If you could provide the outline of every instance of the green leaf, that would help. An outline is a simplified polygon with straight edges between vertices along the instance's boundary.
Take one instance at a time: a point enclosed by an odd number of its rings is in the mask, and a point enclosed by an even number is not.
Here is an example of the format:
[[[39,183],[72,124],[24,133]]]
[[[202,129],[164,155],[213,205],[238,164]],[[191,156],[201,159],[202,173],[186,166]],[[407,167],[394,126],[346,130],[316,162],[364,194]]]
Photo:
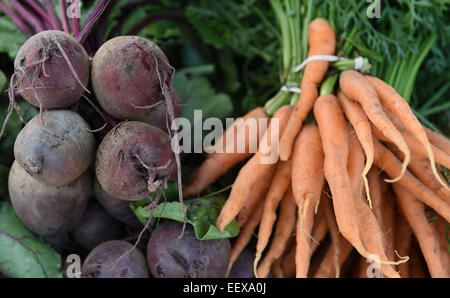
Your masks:
[[[37,236],[27,229],[17,216],[12,206],[5,202],[0,202],[0,267],[2,272],[8,276],[23,278],[41,278],[45,277],[54,278],[63,277],[60,271],[61,265],[61,256],[53,250],[42,238]]]
[[[203,119],[214,117],[222,119],[229,115],[233,109],[233,105],[229,96],[223,93],[218,93],[212,88],[210,83],[205,76],[197,74],[189,70],[180,70],[175,75],[173,85],[183,103],[187,104],[182,109],[181,116],[190,120],[192,127],[194,123],[194,110],[201,110],[202,112]]]
[[[234,219],[223,231],[217,229],[216,224],[218,216],[226,200],[212,197],[210,198],[199,198],[187,200],[183,202],[187,222],[193,226],[196,237],[200,240],[206,240],[232,238],[239,234],[239,229]],[[182,210],[180,202],[159,203],[153,210],[145,210],[142,202],[135,202],[130,205],[137,217],[146,222],[152,213],[153,211],[152,224],[153,226],[157,218],[165,218],[180,222],[184,222],[183,210]]]
[[[0,17],[0,53],[7,53],[12,60],[14,60],[20,48],[24,43],[28,39],[15,25],[9,17],[2,15]]]

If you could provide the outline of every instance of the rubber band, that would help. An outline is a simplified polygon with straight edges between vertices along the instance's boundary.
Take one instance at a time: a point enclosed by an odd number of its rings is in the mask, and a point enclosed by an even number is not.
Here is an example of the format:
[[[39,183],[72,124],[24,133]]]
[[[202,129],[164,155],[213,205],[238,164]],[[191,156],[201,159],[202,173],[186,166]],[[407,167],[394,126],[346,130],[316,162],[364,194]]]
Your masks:
[[[355,63],[354,68],[356,70],[361,70],[363,68],[364,64],[364,58],[360,56],[354,59]]]
[[[332,55],[313,55],[315,56],[311,56],[304,60],[301,64],[294,68],[293,72],[297,72],[303,69],[306,65],[308,63],[312,61],[316,61],[319,60],[331,62],[341,61],[350,60],[350,59],[343,57],[336,56]]]
[[[298,87],[292,87],[282,86],[280,90],[282,91],[294,93],[300,94],[301,93],[301,89]]]

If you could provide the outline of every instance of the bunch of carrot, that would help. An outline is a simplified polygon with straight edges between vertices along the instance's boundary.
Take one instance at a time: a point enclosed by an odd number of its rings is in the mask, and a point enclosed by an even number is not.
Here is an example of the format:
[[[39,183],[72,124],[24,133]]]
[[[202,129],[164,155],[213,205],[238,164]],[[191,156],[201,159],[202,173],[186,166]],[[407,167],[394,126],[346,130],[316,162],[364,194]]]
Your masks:
[[[276,277],[323,277],[360,276],[410,277],[417,276],[448,277],[450,272],[450,260],[446,235],[450,218],[450,192],[448,183],[442,174],[443,167],[450,168],[450,141],[445,137],[423,127],[401,96],[389,85],[380,79],[349,68],[340,72],[338,88],[323,88],[328,80],[330,61],[315,60],[308,63],[304,69],[300,84],[301,93],[296,104],[280,106],[270,118],[261,106],[244,115],[244,119],[266,119],[270,122],[266,130],[259,128],[257,135],[250,135],[248,129],[230,126],[222,138],[235,129],[234,139],[228,140],[226,146],[234,146],[238,139],[246,141],[245,153],[214,153],[197,169],[184,193],[187,197],[197,195],[238,163],[247,160],[237,176],[217,222],[217,226],[221,231],[235,218],[242,231],[234,242],[230,262],[230,268],[241,252],[250,242],[255,231],[258,227],[254,267],[255,277],[267,277],[271,272]],[[315,19],[308,26],[309,56],[335,54],[336,38],[334,30],[326,19]],[[280,159],[275,163],[263,163],[261,159],[275,153]],[[278,135],[273,139],[271,125],[276,118],[278,125]],[[253,155],[249,149],[252,142],[259,143],[258,151]],[[261,149],[271,145],[271,151]]]

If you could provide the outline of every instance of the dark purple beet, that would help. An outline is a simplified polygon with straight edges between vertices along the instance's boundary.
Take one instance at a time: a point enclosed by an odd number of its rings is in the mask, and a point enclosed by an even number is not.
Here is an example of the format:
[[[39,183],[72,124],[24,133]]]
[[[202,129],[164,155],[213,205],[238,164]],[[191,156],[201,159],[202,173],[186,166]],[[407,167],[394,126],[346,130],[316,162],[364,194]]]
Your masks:
[[[97,202],[91,201],[88,205],[82,218],[73,232],[74,238],[81,246],[87,250],[91,250],[98,245],[107,241],[121,239],[123,236],[125,231],[122,223],[116,220],[105,211]]]
[[[120,123],[108,133],[99,145],[95,167],[97,179],[103,190],[112,196],[123,200],[132,201],[140,200],[155,192],[165,190],[169,177],[176,165],[175,161],[175,157],[171,147],[171,140],[168,134],[161,130],[144,122],[132,121]]]
[[[61,186],[49,186],[38,181],[30,175],[15,161],[10,169],[8,184],[11,202],[16,212],[25,225],[31,230],[38,234],[45,236],[51,236],[70,231],[77,225],[85,210],[91,188],[91,177],[88,171],[67,185]]]
[[[116,198],[110,195],[103,190],[99,184],[97,179],[95,179],[94,184],[94,193],[97,200],[100,204],[111,216],[127,225],[134,227],[142,227],[142,223],[138,219],[134,213],[129,206],[130,202]]]
[[[178,239],[182,231],[183,224],[178,222],[166,220],[160,222],[158,226],[153,232],[147,247],[147,259],[150,271],[153,277],[162,278],[221,278],[225,277],[231,250],[231,245],[228,239],[210,240],[198,240],[195,236],[192,226],[187,224],[182,238]]]
[[[87,278],[148,278],[149,274],[145,258],[145,257],[140,250],[136,249],[124,256],[128,252],[134,247],[129,242],[118,240],[112,240],[101,244],[94,248],[87,257],[82,266],[82,277]]]

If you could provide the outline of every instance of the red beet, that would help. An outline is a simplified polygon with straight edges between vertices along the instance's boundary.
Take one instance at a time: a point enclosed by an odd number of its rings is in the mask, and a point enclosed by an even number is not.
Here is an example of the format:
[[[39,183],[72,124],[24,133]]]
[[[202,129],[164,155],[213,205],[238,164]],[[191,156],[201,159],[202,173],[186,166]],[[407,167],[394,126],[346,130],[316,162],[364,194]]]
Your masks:
[[[70,35],[62,31],[54,30],[49,30],[38,33],[27,40],[20,49],[14,63],[15,71],[14,77],[12,81],[17,84],[16,88],[26,101],[37,107],[41,105],[43,109],[62,108],[68,107],[78,100],[84,92],[83,86],[87,85],[89,78],[89,59],[88,55],[80,43]]]
[[[160,129],[145,123],[136,121],[130,121],[120,123],[107,134],[100,144],[98,149],[96,163],[96,176],[103,190],[112,196],[124,200],[133,201],[142,199],[155,192],[163,190],[167,187],[167,181],[175,166],[175,157],[171,147],[171,140],[168,134]]]
[[[93,58],[91,75],[94,92],[101,106],[110,114],[119,119],[147,121],[151,120],[151,113],[156,109],[162,109],[166,104],[162,91],[165,84],[171,90],[173,69],[169,64],[167,57],[156,44],[144,38],[136,36],[118,36],[104,43],[97,52]]]

